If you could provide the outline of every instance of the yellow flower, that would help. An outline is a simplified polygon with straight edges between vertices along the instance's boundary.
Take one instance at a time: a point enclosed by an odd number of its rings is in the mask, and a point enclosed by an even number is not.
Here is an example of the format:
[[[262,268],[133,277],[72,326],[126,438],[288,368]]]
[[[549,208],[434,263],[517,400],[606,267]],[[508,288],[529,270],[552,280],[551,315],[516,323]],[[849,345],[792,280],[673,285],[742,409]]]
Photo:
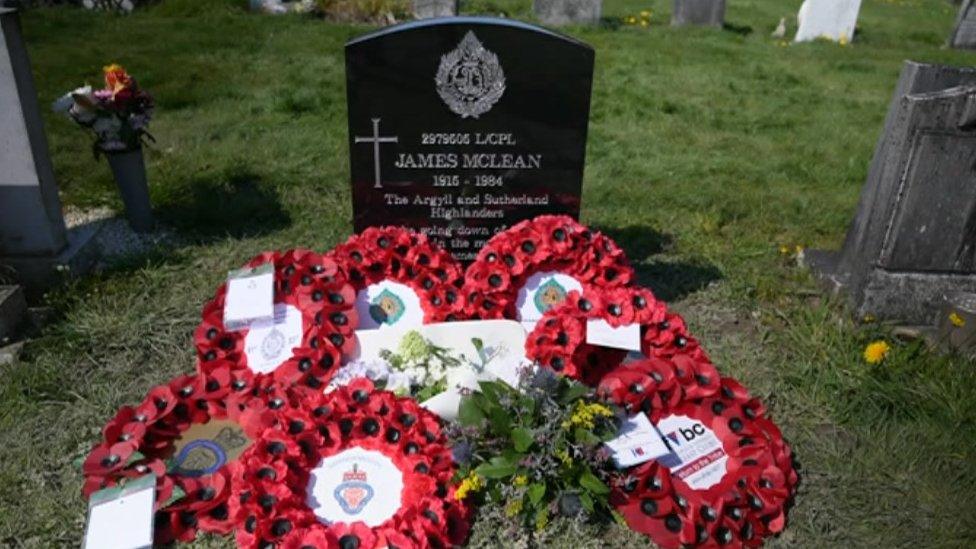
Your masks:
[[[643,10],[640,12],[640,16],[644,18],[648,18],[651,17],[651,12],[647,10]]]
[[[595,403],[587,404],[582,401],[577,401],[574,411],[570,418],[564,421],[562,426],[565,430],[574,427],[582,427],[586,429],[593,429],[595,426],[595,419],[598,417],[609,417],[613,416],[613,412],[607,407],[599,403]]]
[[[781,245],[779,248],[779,253],[783,255],[786,255],[790,253],[790,251],[789,247],[785,245]]]
[[[455,500],[463,500],[468,496],[470,492],[475,492],[481,490],[485,485],[485,481],[473,471],[467,477],[462,480],[455,492]]]
[[[804,252],[804,248],[802,245],[798,244],[795,247],[795,254],[798,255],[802,254]]]
[[[636,22],[636,18],[632,16],[628,16],[630,17],[627,17],[626,22],[629,24],[635,24]]]
[[[513,480],[513,484],[516,486],[525,486],[528,482],[527,476],[525,475],[517,475]]]
[[[847,45],[848,43],[848,38],[845,36],[841,36],[839,40],[838,41],[839,45],[843,47]]]
[[[649,24],[647,20],[642,20],[640,24],[641,24],[641,26],[646,28],[647,26],[648,28]]]
[[[877,364],[884,360],[890,351],[890,347],[886,341],[875,341],[866,346],[863,354],[865,361],[871,364]]]
[[[876,321],[876,317],[872,314],[868,314],[864,315],[863,320],[864,323],[872,323]]]
[[[961,327],[965,326],[966,322],[964,318],[959,315],[955,312],[952,312],[949,316],[950,322],[956,327]]]
[[[523,505],[521,498],[515,500],[509,501],[505,508],[505,512],[508,517],[512,517],[518,515],[522,511]]]

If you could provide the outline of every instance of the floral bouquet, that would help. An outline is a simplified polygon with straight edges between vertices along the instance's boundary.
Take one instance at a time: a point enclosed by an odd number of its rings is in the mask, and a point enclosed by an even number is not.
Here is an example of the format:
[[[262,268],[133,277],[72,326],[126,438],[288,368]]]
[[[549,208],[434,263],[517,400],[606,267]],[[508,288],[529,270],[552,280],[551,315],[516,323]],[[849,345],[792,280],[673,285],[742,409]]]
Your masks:
[[[605,519],[614,515],[608,498],[613,467],[609,451],[603,443],[617,436],[620,422],[617,408],[598,401],[592,389],[545,369],[526,370],[517,389],[500,382],[481,382],[479,391],[471,392],[462,399],[458,424],[448,426],[448,435],[454,445],[455,458],[459,461],[457,498],[481,504],[490,503],[492,508],[503,509],[504,517],[497,517],[514,530],[538,531],[544,529],[551,519],[558,515],[581,519]]]
[[[153,112],[154,103],[150,94],[139,88],[135,80],[120,65],[112,64],[103,68],[105,85],[103,89],[95,90],[89,85],[78,88],[57,100],[53,106],[54,110],[68,115],[81,126],[91,129],[95,137],[93,151],[96,157],[103,152],[122,152],[136,150],[141,146],[144,137],[154,141],[147,128]]]

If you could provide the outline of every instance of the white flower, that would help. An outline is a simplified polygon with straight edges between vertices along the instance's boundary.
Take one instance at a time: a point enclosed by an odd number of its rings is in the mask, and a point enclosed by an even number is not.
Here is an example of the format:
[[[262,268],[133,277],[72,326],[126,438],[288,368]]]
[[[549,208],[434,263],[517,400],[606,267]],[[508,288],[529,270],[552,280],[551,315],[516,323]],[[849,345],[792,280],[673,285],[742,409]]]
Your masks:
[[[335,374],[324,392],[330,392],[340,386],[348,385],[353,379],[360,378],[367,378],[374,381],[385,381],[390,377],[391,373],[390,365],[386,361],[379,359],[375,359],[366,361],[358,360],[352,361],[342,366]]]

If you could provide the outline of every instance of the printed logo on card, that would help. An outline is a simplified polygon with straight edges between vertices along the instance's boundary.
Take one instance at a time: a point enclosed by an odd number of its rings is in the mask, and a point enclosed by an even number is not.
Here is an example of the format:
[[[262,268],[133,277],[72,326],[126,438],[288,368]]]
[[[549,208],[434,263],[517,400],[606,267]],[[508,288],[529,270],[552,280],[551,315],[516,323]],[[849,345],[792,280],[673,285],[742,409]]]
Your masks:
[[[671,415],[659,422],[656,426],[671,451],[668,455],[659,458],[659,462],[670,469],[672,475],[682,480],[695,490],[706,489],[720,482],[727,470],[728,457],[721,442],[713,431],[697,420],[679,415]]]
[[[334,492],[334,496],[343,510],[348,514],[353,515],[358,515],[373,497],[374,491],[372,487],[368,482],[368,477],[366,472],[358,469],[358,463],[354,463],[351,470],[343,473],[343,482],[338,485]]]
[[[265,361],[269,361],[279,356],[285,348],[285,337],[283,333],[276,328],[272,328],[272,329],[261,342],[261,353]]]

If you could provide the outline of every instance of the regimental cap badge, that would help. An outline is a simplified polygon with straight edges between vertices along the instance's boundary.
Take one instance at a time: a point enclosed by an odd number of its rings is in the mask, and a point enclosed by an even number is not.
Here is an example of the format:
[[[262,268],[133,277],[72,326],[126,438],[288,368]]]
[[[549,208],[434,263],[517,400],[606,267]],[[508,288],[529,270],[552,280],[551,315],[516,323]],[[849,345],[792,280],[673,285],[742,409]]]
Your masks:
[[[567,297],[567,290],[553,278],[551,278],[537,288],[534,298],[534,303],[539,313],[542,314],[562,303]]]
[[[358,465],[354,464],[351,470],[344,472],[342,476],[343,482],[338,485],[333,492],[333,496],[345,513],[352,515],[356,515],[360,513],[374,496],[374,492],[373,488],[367,481],[367,476],[366,472],[358,469]]]
[[[387,289],[385,289],[370,302],[369,313],[372,319],[378,324],[382,324],[393,325],[401,319],[406,311],[406,307],[403,301],[399,296]]]
[[[505,78],[503,70],[496,55],[485,48],[472,31],[468,31],[456,49],[442,56],[435,80],[438,93],[449,109],[464,118],[476,118],[489,111],[505,92]]]

